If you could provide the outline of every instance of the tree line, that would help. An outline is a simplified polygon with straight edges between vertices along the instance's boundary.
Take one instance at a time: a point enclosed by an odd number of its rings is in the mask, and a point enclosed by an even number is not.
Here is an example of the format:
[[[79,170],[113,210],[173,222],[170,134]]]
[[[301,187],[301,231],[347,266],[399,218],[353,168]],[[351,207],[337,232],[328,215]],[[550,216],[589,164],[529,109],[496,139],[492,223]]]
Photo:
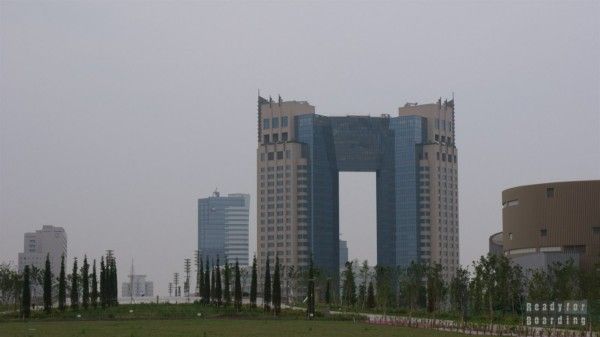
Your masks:
[[[555,262],[542,269],[525,270],[503,255],[488,254],[473,262],[471,268],[459,267],[449,282],[444,281],[441,264],[426,264],[413,262],[405,268],[393,268],[376,266],[372,272],[365,260],[358,273],[354,269],[357,262],[348,262],[342,274],[341,296],[337,304],[353,309],[360,310],[377,308],[384,311],[401,309],[412,315],[415,311],[425,311],[434,315],[439,312],[453,312],[464,321],[470,316],[483,316],[492,321],[498,316],[509,314],[516,315],[521,314],[526,300],[534,301],[555,300],[582,300],[595,301],[600,300],[600,263],[589,272],[578,268],[572,260],[563,263]],[[328,282],[325,286],[325,302],[330,303],[328,292],[330,287]],[[355,276],[360,278],[357,292]]]
[[[103,308],[118,305],[117,294],[117,269],[116,260],[112,254],[107,254],[106,258],[102,256],[100,262],[100,271],[98,275],[95,258],[90,266],[86,255],[80,269],[78,265],[78,260],[74,257],[71,274],[67,274],[64,254],[61,258],[59,276],[53,275],[49,254],[47,254],[44,267],[42,271],[33,266],[26,265],[21,274],[7,264],[0,265],[0,297],[1,303],[13,303],[15,308],[20,304],[20,313],[22,318],[29,318],[32,310],[37,304],[33,302],[32,291],[41,288],[43,309],[48,315],[55,309],[63,313],[68,307],[74,310],[102,307]],[[67,293],[70,297],[67,303]]]

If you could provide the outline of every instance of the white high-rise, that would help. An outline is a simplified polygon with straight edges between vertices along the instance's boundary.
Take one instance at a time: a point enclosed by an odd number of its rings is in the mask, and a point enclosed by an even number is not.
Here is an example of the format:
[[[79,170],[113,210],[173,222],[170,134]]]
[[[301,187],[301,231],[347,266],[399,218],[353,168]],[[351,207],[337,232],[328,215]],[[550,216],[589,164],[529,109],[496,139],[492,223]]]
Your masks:
[[[66,261],[67,253],[67,236],[64,228],[46,225],[44,225],[41,230],[24,234],[24,245],[23,252],[18,254],[18,265],[19,271],[22,271],[26,265],[34,266],[40,269],[45,268],[45,262],[48,253],[51,265],[51,269],[54,277],[58,277],[60,270],[61,256],[64,255]]]

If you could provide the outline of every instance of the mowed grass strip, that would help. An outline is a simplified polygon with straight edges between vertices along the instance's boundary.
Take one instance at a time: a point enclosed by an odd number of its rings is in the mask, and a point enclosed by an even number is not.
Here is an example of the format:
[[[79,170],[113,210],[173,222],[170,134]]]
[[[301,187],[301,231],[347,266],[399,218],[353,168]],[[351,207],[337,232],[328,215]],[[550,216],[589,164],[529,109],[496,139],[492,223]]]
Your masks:
[[[289,320],[247,320],[205,319],[190,320],[159,320],[104,321],[22,322],[0,323],[0,337],[32,336],[59,337],[81,336],[94,337],[216,337],[222,336],[233,337],[259,337],[282,336],[286,337],[305,336],[317,337],[332,336],[340,337],[347,336],[371,336],[375,337],[398,336],[424,337],[435,336],[465,336],[460,334],[442,332],[424,329],[415,329],[387,326],[372,325],[364,323],[354,323],[350,321],[311,321]]]

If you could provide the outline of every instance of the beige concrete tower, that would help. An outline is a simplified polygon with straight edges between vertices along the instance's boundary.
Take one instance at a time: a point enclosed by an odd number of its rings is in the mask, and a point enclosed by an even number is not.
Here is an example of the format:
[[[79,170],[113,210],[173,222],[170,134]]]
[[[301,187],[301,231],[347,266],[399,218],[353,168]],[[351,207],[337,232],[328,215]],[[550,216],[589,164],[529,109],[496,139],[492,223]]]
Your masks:
[[[309,249],[307,231],[307,219],[304,215],[307,211],[307,159],[303,153],[301,144],[296,142],[295,135],[294,115],[314,114],[315,108],[306,102],[300,101],[287,101],[282,103],[281,98],[276,102],[259,98],[258,117],[257,184],[257,257],[260,279],[267,257],[272,265],[278,255],[284,271],[289,266],[307,266],[309,261]]]
[[[436,103],[419,105],[413,104],[407,104],[399,109],[399,116],[420,116],[427,119],[427,141],[422,144],[422,150],[419,156],[420,200],[420,258],[423,263],[441,263],[445,280],[449,281],[454,274],[459,265],[458,179],[458,157],[455,142],[454,101],[440,101]]]

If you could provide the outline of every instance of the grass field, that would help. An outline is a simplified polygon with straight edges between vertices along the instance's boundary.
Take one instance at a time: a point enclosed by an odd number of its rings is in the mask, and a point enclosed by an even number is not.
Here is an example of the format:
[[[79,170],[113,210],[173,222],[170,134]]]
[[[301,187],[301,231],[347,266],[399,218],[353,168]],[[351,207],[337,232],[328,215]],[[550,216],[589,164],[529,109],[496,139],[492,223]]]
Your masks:
[[[350,321],[314,321],[286,320],[196,319],[185,320],[141,320],[119,321],[78,321],[44,322],[40,321],[0,323],[0,337],[40,336],[49,337],[68,337],[75,336],[98,337],[211,337],[219,336],[236,337],[265,337],[276,336],[293,337],[298,336],[315,337],[334,336],[338,337],[351,336],[396,336],[410,336],[419,337],[438,336],[447,337],[464,335],[421,329],[414,329],[386,326],[369,325],[365,323],[354,323]]]

